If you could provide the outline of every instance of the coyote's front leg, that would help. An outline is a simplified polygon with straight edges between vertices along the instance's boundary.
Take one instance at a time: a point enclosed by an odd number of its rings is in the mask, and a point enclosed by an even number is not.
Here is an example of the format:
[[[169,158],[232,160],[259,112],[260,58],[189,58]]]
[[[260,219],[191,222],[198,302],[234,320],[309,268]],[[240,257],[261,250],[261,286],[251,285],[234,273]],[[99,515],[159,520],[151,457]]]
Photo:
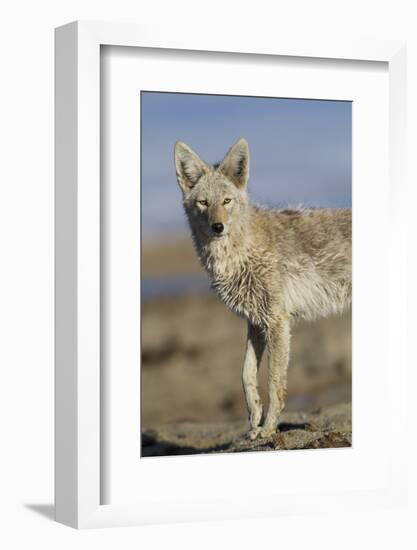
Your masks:
[[[243,367],[242,378],[245,394],[249,414],[250,428],[248,436],[253,440],[258,434],[260,429],[259,426],[262,418],[263,408],[258,389],[258,382],[257,378],[258,372],[265,346],[265,335],[259,328],[254,326],[249,321],[248,326],[247,348]]]
[[[289,359],[290,337],[290,321],[288,317],[284,316],[280,316],[269,329],[268,340],[269,362],[268,370],[269,394],[269,406],[266,418],[264,424],[259,433],[260,438],[270,437],[276,431],[280,414],[284,406],[287,384],[287,372]]]

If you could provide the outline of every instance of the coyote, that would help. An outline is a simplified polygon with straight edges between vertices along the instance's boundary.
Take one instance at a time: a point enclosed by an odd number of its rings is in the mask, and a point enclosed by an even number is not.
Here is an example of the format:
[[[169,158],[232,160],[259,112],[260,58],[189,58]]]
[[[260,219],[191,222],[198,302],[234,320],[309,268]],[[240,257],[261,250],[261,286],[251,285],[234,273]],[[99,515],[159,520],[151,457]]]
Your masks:
[[[250,203],[247,194],[249,171],[249,149],[246,139],[240,139],[231,148],[221,162],[212,166],[207,164],[185,143],[178,141],[175,145],[175,163],[177,179],[183,194],[183,204],[189,223],[196,252],[211,280],[212,286],[222,301],[234,312],[247,320],[248,328],[246,353],[243,366],[242,379],[249,415],[250,429],[247,436],[251,439],[270,437],[277,429],[279,416],[284,406],[289,356],[291,323],[296,318],[312,319],[344,311],[351,305],[351,211],[347,209],[267,209]],[[263,408],[258,390],[257,374],[265,347],[268,351],[269,407],[263,424]]]

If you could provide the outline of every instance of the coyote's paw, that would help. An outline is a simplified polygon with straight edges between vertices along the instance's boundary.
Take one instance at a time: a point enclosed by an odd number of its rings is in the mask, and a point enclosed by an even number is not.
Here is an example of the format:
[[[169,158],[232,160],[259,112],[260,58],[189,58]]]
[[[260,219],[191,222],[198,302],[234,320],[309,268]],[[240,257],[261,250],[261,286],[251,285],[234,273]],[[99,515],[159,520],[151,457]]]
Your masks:
[[[261,427],[255,427],[257,428],[253,428],[248,432],[246,436],[247,438],[248,439],[252,441],[258,438],[259,435],[261,430]]]
[[[273,428],[263,427],[260,429],[259,436],[258,434],[259,439],[270,439],[276,432],[277,431]]]
[[[277,431],[273,428],[261,427],[255,427],[257,428],[252,428],[247,434],[247,438],[252,441],[258,439],[270,439],[276,432]]]

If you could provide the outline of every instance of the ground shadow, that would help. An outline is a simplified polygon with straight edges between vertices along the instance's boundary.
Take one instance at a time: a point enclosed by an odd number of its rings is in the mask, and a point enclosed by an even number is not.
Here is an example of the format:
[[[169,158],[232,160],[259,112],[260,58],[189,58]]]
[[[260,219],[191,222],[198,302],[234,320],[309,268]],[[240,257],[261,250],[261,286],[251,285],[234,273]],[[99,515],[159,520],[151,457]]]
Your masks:
[[[310,426],[309,423],[305,422],[298,423],[292,422],[281,422],[278,427],[279,432],[284,432],[294,430],[309,430]]]
[[[226,451],[230,447],[230,443],[203,448],[199,448],[190,446],[182,446],[172,442],[158,440],[156,437],[148,433],[144,432],[142,435],[142,457],[159,456],[167,456],[186,455],[203,454]]]
[[[55,508],[53,504],[27,504],[27,502],[24,506],[28,509],[50,520],[55,521]]]

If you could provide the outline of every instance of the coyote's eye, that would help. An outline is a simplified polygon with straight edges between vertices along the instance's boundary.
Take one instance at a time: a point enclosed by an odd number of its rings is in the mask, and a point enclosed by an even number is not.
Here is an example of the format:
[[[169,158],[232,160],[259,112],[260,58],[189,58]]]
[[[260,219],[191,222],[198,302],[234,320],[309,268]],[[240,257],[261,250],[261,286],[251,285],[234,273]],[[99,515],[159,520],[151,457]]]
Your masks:
[[[225,198],[223,204],[228,204],[230,203],[232,199],[230,198]]]
[[[197,203],[201,205],[202,206],[207,206],[208,202],[207,204],[207,200],[201,199],[202,200],[197,200]]]

